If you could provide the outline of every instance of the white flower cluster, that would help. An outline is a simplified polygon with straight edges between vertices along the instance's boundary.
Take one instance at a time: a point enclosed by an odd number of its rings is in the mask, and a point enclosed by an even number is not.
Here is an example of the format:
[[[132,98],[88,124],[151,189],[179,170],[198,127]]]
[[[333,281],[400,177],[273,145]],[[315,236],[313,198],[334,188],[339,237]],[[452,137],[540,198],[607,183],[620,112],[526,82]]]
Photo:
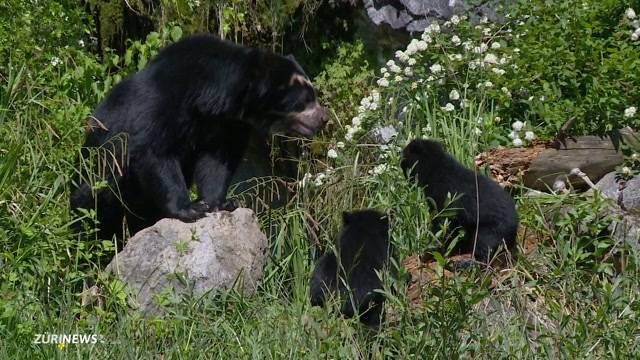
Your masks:
[[[495,85],[490,81],[486,81],[482,83],[479,83],[475,86],[478,88],[491,88]]]
[[[334,173],[334,169],[330,167],[323,172],[316,174],[315,176],[310,173],[305,173],[302,180],[299,181],[298,184],[301,187],[306,187],[307,185],[320,186],[324,184],[330,177]]]
[[[424,35],[422,40],[414,39],[409,43],[405,51],[399,50],[395,52],[395,57],[402,63],[408,64],[404,69],[397,64],[396,64],[394,60],[390,60],[387,62],[385,67],[380,70],[383,76],[382,78],[377,81],[377,84],[382,87],[388,87],[390,74],[393,73],[397,74],[394,79],[397,83],[405,79],[399,74],[403,74],[409,77],[413,75],[413,70],[410,68],[417,63],[416,59],[412,57],[422,51],[424,51],[428,48],[428,44],[433,40],[429,37],[424,38]],[[426,28],[430,29],[431,27]]]
[[[473,48],[473,52],[476,53],[481,54],[487,51],[488,50],[488,46],[487,44],[483,42],[478,46]]]
[[[55,67],[61,64],[62,62],[63,61],[59,58],[54,56],[51,60],[51,65]]]
[[[512,144],[516,147],[520,147],[524,145],[523,141],[520,137],[519,133],[526,127],[526,123],[518,120],[512,124],[513,131],[510,132],[509,137],[512,141]],[[529,142],[534,140],[536,137],[532,130],[525,131],[524,139]]]
[[[636,21],[634,21],[637,17],[637,16],[633,8],[627,8],[624,15],[628,20],[632,21],[631,26],[633,26],[636,30],[632,31],[630,36],[632,41],[638,41],[640,38],[640,22]]]
[[[353,118],[352,119],[351,125],[346,125],[345,127],[347,131],[344,138],[348,141],[351,141],[356,133],[361,130],[362,121],[366,115],[367,111],[373,111],[379,108],[379,105],[381,97],[380,93],[376,90],[372,90],[369,96],[364,97],[361,101],[358,110],[358,115]],[[331,157],[328,153],[327,155]]]
[[[371,175],[375,175],[376,176],[381,174],[385,172],[389,169],[389,166],[385,163],[377,165],[372,169],[367,172]]]
[[[489,53],[488,52],[485,56],[483,61],[488,64],[498,64],[498,58],[495,54]]]
[[[378,108],[380,100],[380,94],[377,90],[373,90],[370,95],[365,97],[361,100],[360,105],[358,109],[359,114],[362,114],[370,110],[375,110]]]
[[[426,27],[424,31],[424,34],[436,34],[440,33],[440,27],[438,23],[434,21],[434,22],[431,23],[430,26]]]
[[[431,73],[436,74],[440,73],[443,69],[442,66],[436,63],[436,64],[431,65],[429,69],[430,69]]]
[[[455,106],[453,104],[449,103],[448,103],[443,107],[441,107],[442,110],[446,112],[450,112],[455,111]]]
[[[631,106],[631,107],[625,109],[624,112],[624,117],[629,118],[631,118],[635,116],[637,111],[637,109],[635,106]]]

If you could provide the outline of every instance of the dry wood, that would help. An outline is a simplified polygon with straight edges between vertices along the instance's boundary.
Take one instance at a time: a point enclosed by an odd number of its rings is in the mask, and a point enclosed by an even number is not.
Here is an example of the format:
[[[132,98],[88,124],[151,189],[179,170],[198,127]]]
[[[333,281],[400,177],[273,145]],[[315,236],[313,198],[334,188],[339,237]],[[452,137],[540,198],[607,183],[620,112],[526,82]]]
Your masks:
[[[552,187],[554,182],[559,179],[569,182],[573,187],[582,187],[586,184],[580,177],[568,175],[573,168],[580,168],[592,181],[596,181],[622,163],[623,159],[622,153],[616,150],[610,138],[594,136],[583,136],[575,138],[566,138],[562,143],[556,142],[558,148],[554,148],[552,144],[540,142],[529,148],[499,148],[493,149],[479,155],[476,159],[476,166],[488,166],[493,177],[504,186],[512,186],[517,183],[521,183],[527,187],[539,190],[547,190]]]

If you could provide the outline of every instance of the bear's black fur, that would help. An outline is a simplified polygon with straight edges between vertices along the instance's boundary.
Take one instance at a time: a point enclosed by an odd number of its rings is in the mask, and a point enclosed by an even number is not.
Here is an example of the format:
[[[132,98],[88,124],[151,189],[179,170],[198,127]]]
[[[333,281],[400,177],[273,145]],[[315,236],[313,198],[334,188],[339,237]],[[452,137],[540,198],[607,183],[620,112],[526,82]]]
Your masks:
[[[337,257],[331,249],[321,256],[316,265],[310,281],[310,297],[312,306],[323,306],[328,296],[339,290],[343,303],[341,311],[346,317],[353,317],[357,312],[360,316],[361,322],[369,326],[379,327],[383,313],[384,296],[374,289],[382,289],[382,283],[376,272],[382,270],[387,265],[389,257],[392,251],[389,241],[389,225],[388,218],[382,213],[372,210],[361,210],[349,213],[343,212],[343,226],[337,249]]]
[[[450,204],[450,208],[458,209],[452,223],[455,227],[462,227],[465,231],[465,237],[458,246],[457,250],[463,253],[474,253],[476,261],[486,264],[490,261],[500,245],[505,245],[510,251],[514,251],[515,247],[518,224],[518,216],[514,202],[510,195],[496,183],[484,175],[473,171],[463,166],[447,153],[438,141],[417,139],[406,146],[403,152],[401,166],[406,176],[417,180],[418,185],[423,188],[426,196],[433,199],[438,211],[442,210],[449,192],[453,198],[457,194],[458,198]],[[440,222],[436,222],[435,226],[439,226]],[[479,198],[474,194],[479,194]],[[476,247],[474,252],[474,242]]]
[[[306,74],[293,58],[281,56],[263,50],[244,47],[204,34],[185,38],[163,49],[144,69],[116,85],[90,118],[87,128],[86,140],[80,156],[81,170],[72,185],[71,208],[96,209],[101,238],[109,238],[115,234],[122,234],[124,216],[130,234],[151,225],[163,217],[170,217],[189,222],[202,217],[209,211],[235,207],[226,198],[231,178],[245,150],[250,131],[266,134],[277,132],[311,136],[326,123],[326,110],[316,102],[315,92]],[[190,201],[189,190],[193,182],[197,187],[199,199]],[[90,186],[101,180],[102,187],[95,193]]]

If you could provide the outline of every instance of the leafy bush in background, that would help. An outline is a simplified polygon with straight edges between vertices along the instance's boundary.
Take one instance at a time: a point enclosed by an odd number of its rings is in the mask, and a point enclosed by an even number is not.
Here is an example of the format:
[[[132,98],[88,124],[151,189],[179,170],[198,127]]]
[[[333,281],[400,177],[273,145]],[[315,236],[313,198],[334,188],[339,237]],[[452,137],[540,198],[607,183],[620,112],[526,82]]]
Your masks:
[[[640,1],[550,1],[535,0],[524,2],[516,7],[507,26],[512,28],[513,46],[522,50],[515,61],[519,67],[515,73],[509,88],[521,93],[521,100],[506,113],[512,117],[522,117],[536,124],[544,125],[546,134],[554,132],[571,117],[577,119],[573,132],[577,134],[602,133],[628,125],[636,127],[640,124],[640,117],[625,115],[625,109],[640,105],[640,95],[637,90],[640,86],[640,42],[633,34],[640,25],[640,20],[626,11],[630,8],[640,9]]]
[[[54,61],[58,49],[66,47],[88,46],[92,43],[89,38],[89,31],[92,23],[81,6],[78,6],[78,1],[70,0],[36,1],[14,0],[8,0],[0,2],[0,74],[7,74],[9,64],[20,64],[24,61],[29,61],[35,70],[45,64]]]
[[[269,208],[258,215],[264,230],[274,228],[269,247],[269,260],[260,289],[251,297],[229,291],[202,298],[168,299],[173,305],[166,317],[146,320],[127,306],[127,293],[120,282],[100,282],[103,306],[83,306],[80,291],[83,281],[102,270],[85,266],[103,253],[113,254],[113,244],[79,241],[69,230],[67,177],[76,170],[75,155],[82,141],[84,120],[115,82],[142,67],[159,48],[181,36],[182,31],[170,24],[142,41],[129,41],[128,49],[119,55],[109,51],[99,56],[80,46],[73,32],[60,45],[39,53],[32,44],[50,42],[45,30],[41,38],[24,41],[24,49],[14,48],[11,66],[0,71],[0,132],[0,354],[0,358],[71,357],[139,358],[149,354],[160,357],[375,358],[410,356],[501,358],[620,358],[640,352],[637,334],[640,305],[635,294],[639,292],[638,251],[616,243],[605,230],[612,219],[600,214],[609,204],[597,195],[516,196],[523,227],[539,235],[538,248],[501,273],[472,271],[446,278],[443,259],[436,266],[436,286],[426,285],[419,309],[410,307],[401,281],[384,279],[390,315],[381,331],[374,334],[358,326],[357,321],[334,316],[334,309],[309,308],[307,283],[315,252],[333,242],[340,228],[340,211],[372,206],[390,212],[392,240],[402,256],[433,250],[442,237],[431,229],[432,218],[443,215],[429,211],[423,192],[404,178],[399,166],[400,149],[414,136],[439,138],[459,160],[470,166],[477,152],[496,144],[514,143],[508,135],[514,126],[524,144],[529,130],[541,138],[554,133],[562,118],[544,114],[561,114],[559,105],[548,110],[535,104],[559,103],[557,96],[582,109],[581,86],[562,88],[564,81],[591,86],[575,71],[564,77],[559,75],[571,66],[569,50],[563,63],[539,58],[524,60],[533,46],[552,54],[556,41],[538,42],[528,26],[539,26],[527,12],[539,12],[545,26],[554,27],[545,2],[533,1],[529,10],[523,2],[506,25],[472,24],[461,18],[430,30],[406,48],[373,79],[359,42],[341,44],[338,58],[328,60],[317,80],[323,99],[335,111],[331,131],[308,143],[297,183],[286,183],[293,191],[289,202],[280,208]],[[105,343],[61,346],[32,344],[35,333],[100,333]],[[615,31],[631,39],[633,22],[625,20],[622,2],[586,3],[611,10],[612,36],[622,44]],[[628,92],[610,114],[623,114],[621,120],[633,124],[637,117],[623,117],[637,93]],[[397,134],[388,144],[376,140],[376,128],[393,125]],[[565,19],[588,10],[559,6],[557,16]],[[574,131],[601,126],[585,116]],[[633,64],[635,60],[623,52],[620,64]],[[613,267],[617,258],[624,259],[624,268]],[[569,29],[559,34],[575,42]],[[57,27],[53,19],[42,19],[42,23]],[[21,46],[18,40],[3,49]],[[634,85],[637,75],[627,74]]]

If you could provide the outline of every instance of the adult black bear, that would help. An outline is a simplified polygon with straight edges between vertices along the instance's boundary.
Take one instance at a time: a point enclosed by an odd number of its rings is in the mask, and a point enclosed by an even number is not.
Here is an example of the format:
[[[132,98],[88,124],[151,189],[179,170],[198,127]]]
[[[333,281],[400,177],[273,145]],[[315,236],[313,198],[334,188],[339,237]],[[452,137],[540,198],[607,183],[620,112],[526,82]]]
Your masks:
[[[114,234],[122,233],[124,215],[130,234],[151,225],[161,218],[170,217],[190,222],[204,216],[207,211],[234,208],[226,197],[231,178],[246,148],[250,130],[266,135],[277,131],[310,137],[326,123],[326,110],[316,102],[315,91],[303,70],[293,58],[281,56],[263,50],[244,47],[207,35],[196,35],[181,40],[165,48],[141,71],[117,84],[95,111],[88,124],[85,144],[81,152],[82,169],[72,185],[71,208],[96,209],[101,238],[109,238]],[[195,181],[199,198],[192,202],[188,190]],[[90,186],[98,184],[97,193]]]
[[[343,302],[341,313],[350,318],[359,312],[361,322],[369,326],[376,327],[380,325],[383,310],[384,296],[373,290],[382,288],[382,283],[376,272],[382,270],[388,262],[389,257],[392,251],[388,238],[389,234],[389,225],[388,218],[382,213],[372,210],[362,210],[349,213],[343,212],[343,228],[340,236],[336,254],[329,249],[318,261],[313,272],[310,283],[310,297],[312,306],[322,306],[325,302],[328,295],[334,293],[338,288]]]
[[[465,236],[458,248],[462,253],[474,253],[475,260],[487,265],[500,245],[505,245],[510,250],[514,252],[518,225],[518,217],[513,200],[508,193],[492,180],[463,166],[447,153],[439,142],[428,140],[417,139],[412,141],[403,151],[401,166],[406,176],[417,179],[418,185],[423,188],[426,196],[433,199],[438,211],[442,210],[449,192],[452,197],[456,194],[460,197],[449,205],[451,209],[458,209],[452,223],[455,227],[462,227],[465,231]]]

